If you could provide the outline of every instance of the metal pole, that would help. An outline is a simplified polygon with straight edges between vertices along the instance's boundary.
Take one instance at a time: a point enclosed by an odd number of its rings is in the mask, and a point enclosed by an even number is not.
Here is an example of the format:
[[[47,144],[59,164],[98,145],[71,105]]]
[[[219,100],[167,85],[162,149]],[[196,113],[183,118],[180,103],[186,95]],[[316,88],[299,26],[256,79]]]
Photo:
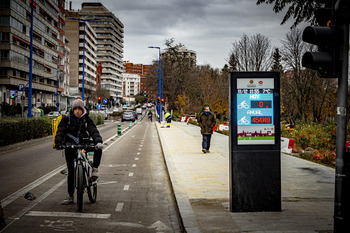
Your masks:
[[[84,21],[84,29],[83,44],[83,69],[82,84],[82,99],[84,102],[84,78],[85,62],[85,27],[86,21]]]
[[[345,156],[346,133],[347,123],[346,109],[347,105],[348,85],[348,67],[349,45],[349,24],[341,23],[338,28],[341,33],[339,34],[342,38],[342,43],[340,51],[341,74],[338,80],[338,89],[337,112],[337,120],[336,143],[336,162],[335,185],[334,215],[334,233],[348,232],[350,228],[349,218],[350,210],[348,202],[350,188],[349,183],[349,171],[350,165],[348,156]]]
[[[30,49],[29,68],[29,81],[28,100],[28,118],[31,118],[32,116],[31,107],[32,109],[32,67],[33,49],[33,18],[34,4],[34,0],[31,0],[31,20],[30,39]]]
[[[58,79],[59,81],[58,77],[59,65],[57,65],[57,78],[56,93],[56,111],[60,111],[58,109],[59,106],[58,101],[58,84],[59,86],[58,82],[59,83]]]
[[[158,87],[159,91],[158,96],[160,97],[159,106],[159,123],[161,123],[162,119],[162,104],[161,99],[162,101],[161,92],[161,70],[160,55],[160,48],[158,48],[159,50],[159,61],[158,59],[159,65],[158,73],[159,79],[159,89]]]

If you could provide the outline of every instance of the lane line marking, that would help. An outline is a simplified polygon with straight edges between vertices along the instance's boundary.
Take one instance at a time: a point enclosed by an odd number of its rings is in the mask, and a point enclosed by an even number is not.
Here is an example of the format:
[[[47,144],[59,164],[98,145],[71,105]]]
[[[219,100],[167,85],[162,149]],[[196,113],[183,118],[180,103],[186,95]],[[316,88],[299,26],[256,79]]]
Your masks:
[[[137,158],[136,156],[135,160],[139,160],[138,156]]]
[[[40,185],[57,174],[62,170],[66,168],[66,164],[65,164],[46,174],[35,181],[31,183],[12,194],[1,200],[1,203],[3,208],[18,198],[22,196],[29,191]]]
[[[116,208],[115,211],[117,212],[121,212],[123,208],[124,204],[125,203],[118,203]]]
[[[136,167],[138,165],[134,164],[133,163],[132,167]]]
[[[114,184],[118,182],[116,181],[109,181],[107,182],[98,182],[99,185],[112,184]]]
[[[128,191],[130,187],[130,185],[124,185],[123,191]]]
[[[131,177],[135,174],[132,172],[130,172],[129,175]]]
[[[31,211],[26,214],[26,216],[49,217],[66,217],[85,218],[106,219],[110,218],[111,214],[106,214],[88,213],[83,213],[65,212],[53,212],[35,211]]]
[[[138,152],[137,151],[137,155],[140,155],[142,153]]]
[[[62,185],[66,182],[67,178],[64,178],[63,180],[58,183],[53,187],[36,199],[35,199],[26,207],[18,212],[13,216],[12,217],[13,220],[5,226],[6,227],[1,230],[2,231],[6,229],[16,221],[18,220],[26,213],[31,209],[35,207],[38,203],[42,202],[45,198],[51,194]]]

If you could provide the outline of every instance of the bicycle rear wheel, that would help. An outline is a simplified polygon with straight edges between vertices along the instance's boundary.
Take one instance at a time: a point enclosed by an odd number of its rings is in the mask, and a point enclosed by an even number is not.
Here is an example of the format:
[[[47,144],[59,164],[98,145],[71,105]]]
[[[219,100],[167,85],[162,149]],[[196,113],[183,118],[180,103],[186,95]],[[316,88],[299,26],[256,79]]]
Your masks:
[[[76,175],[77,193],[77,210],[78,212],[82,212],[83,205],[83,201],[84,185],[84,175],[83,166],[82,164],[78,164],[76,170]]]
[[[87,191],[90,202],[92,203],[96,202],[97,194],[97,182],[93,182],[92,178],[90,178],[89,184],[87,188]]]

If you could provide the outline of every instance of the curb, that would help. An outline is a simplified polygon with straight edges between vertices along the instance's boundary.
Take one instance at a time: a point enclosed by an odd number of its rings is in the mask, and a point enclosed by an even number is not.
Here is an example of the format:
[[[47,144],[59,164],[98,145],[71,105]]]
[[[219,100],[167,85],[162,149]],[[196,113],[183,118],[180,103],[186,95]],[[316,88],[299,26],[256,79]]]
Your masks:
[[[180,219],[183,226],[184,232],[191,233],[201,233],[196,217],[186,193],[181,191],[181,187],[176,176],[177,171],[169,155],[168,150],[166,146],[163,142],[164,142],[163,136],[160,134],[159,129],[157,125],[155,125],[156,127],[165,162],[165,163],[171,184],[175,197],[175,201],[177,205],[179,212]]]

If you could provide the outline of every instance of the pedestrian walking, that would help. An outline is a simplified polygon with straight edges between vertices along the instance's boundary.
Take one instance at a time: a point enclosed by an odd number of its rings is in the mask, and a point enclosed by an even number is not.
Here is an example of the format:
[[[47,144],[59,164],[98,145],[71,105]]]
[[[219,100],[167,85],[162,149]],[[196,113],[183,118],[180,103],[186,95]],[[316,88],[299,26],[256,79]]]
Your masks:
[[[211,137],[213,133],[213,126],[214,128],[216,122],[215,120],[215,116],[210,110],[209,106],[205,106],[204,109],[204,110],[200,115],[198,121],[199,125],[201,129],[202,139],[202,152],[205,153],[210,153],[209,148],[210,150],[210,145]]]

